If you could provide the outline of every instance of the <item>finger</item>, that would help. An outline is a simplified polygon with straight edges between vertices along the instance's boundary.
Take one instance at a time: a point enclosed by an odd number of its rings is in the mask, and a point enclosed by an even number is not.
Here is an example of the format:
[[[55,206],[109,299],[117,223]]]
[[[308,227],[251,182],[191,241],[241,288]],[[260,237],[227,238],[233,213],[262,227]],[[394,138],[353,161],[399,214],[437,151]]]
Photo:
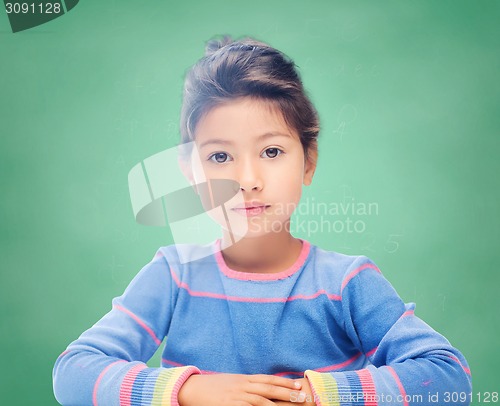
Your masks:
[[[270,384],[271,385],[279,386],[292,389],[301,389],[301,383],[297,380],[272,375],[259,374],[255,375],[250,375],[249,378],[250,382]]]
[[[293,390],[280,386],[276,386],[271,384],[261,383],[251,383],[244,389],[249,393],[257,394],[264,397],[268,399],[279,400],[291,402],[296,402],[300,403],[304,402],[306,397],[306,393],[301,391]]]
[[[278,400],[274,400],[274,405],[277,406],[305,406],[309,404],[304,401],[302,402],[297,402]]]
[[[251,393],[247,393],[244,400],[247,402],[252,406],[275,406],[275,403],[267,398],[256,394]]]

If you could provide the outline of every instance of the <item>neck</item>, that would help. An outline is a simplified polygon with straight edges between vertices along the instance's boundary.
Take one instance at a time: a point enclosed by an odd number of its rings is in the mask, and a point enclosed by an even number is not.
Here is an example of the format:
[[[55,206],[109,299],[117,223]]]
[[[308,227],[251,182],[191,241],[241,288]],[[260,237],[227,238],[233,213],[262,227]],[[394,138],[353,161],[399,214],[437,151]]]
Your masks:
[[[228,267],[236,271],[260,273],[274,273],[284,271],[294,264],[300,254],[302,248],[302,244],[300,240],[295,238],[284,229],[284,232],[274,233],[268,233],[262,236],[249,238],[244,238],[230,246],[231,239],[229,234],[224,234],[221,244],[223,257]]]

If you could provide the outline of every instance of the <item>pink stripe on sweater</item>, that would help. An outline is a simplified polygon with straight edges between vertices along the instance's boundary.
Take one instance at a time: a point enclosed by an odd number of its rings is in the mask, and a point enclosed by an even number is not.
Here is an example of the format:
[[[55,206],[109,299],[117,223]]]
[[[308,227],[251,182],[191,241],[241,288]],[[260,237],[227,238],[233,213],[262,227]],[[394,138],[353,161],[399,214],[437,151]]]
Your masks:
[[[469,368],[465,367],[457,357],[451,355],[447,356],[459,364],[464,371],[465,372],[469,375],[471,375],[471,372]]]
[[[352,363],[362,355],[361,351],[359,353],[347,360],[341,363],[328,366],[320,368],[314,370],[318,372],[326,372],[340,369]]]
[[[341,363],[336,364],[314,369],[314,371],[319,372],[327,372],[336,370],[341,369],[348,365],[352,363],[362,355],[362,353],[361,352],[347,360]],[[272,375],[282,376],[287,375],[295,375],[302,376],[304,375],[304,371],[299,372],[293,371],[288,371],[284,372],[280,372]]]
[[[181,364],[174,361],[169,360],[164,358],[162,358],[162,364],[168,364],[177,367],[183,367],[187,366],[185,364]],[[222,372],[220,372],[210,371],[206,370],[200,370],[201,374],[218,374]]]
[[[287,372],[281,372],[273,374],[275,376],[280,376],[280,377],[289,375],[293,375],[303,377],[304,373],[304,372],[289,371]]]
[[[310,244],[307,240],[302,240],[302,248],[298,258],[292,266],[283,271],[275,273],[256,273],[236,271],[228,267],[224,260],[221,250],[221,241],[217,239],[216,246],[217,251],[215,254],[215,259],[221,271],[227,276],[231,278],[243,280],[258,280],[262,281],[267,280],[267,281],[274,280],[283,279],[292,275],[300,269],[308,257],[310,250]]]
[[[114,305],[114,307],[118,310],[123,312],[128,315],[138,323],[153,339],[157,345],[161,345],[161,340],[158,339],[153,331],[137,316],[133,313],[127,309],[123,307],[118,305]]]
[[[162,362],[165,364],[167,364],[177,367],[181,367],[185,366],[185,365],[178,363],[174,361],[169,360],[164,358],[162,358]]]
[[[359,378],[362,388],[362,392],[365,398],[364,406],[377,406],[378,404],[375,386],[371,373],[368,369],[363,369],[355,371]]]
[[[380,273],[380,271],[374,264],[370,263],[365,263],[352,271],[348,274],[342,283],[341,288],[341,292],[353,277],[354,277],[363,270],[372,269]]]
[[[409,404],[407,399],[405,390],[399,378],[399,377],[393,368],[389,366],[386,367],[394,378],[399,389],[401,396],[403,400],[403,404],[404,406],[408,406]]]
[[[61,353],[58,357],[58,359],[64,356],[65,355],[71,351],[69,350],[65,350],[65,351]]]
[[[153,261],[164,256],[162,252],[161,251],[157,251],[154,256],[152,260]]]
[[[302,294],[291,296],[288,298],[286,298],[286,302],[300,299],[307,300],[313,299],[318,297],[321,295],[326,295],[329,299],[334,300],[340,301],[341,300],[341,296],[340,295],[332,294],[327,293],[326,291],[322,289],[310,295],[302,295]]]
[[[203,297],[232,301],[241,302],[264,303],[271,303],[288,302],[296,300],[310,300],[318,297],[321,295],[326,295],[331,300],[341,301],[341,296],[334,294],[328,294],[325,290],[321,290],[309,295],[300,294],[288,297],[274,298],[255,298],[251,297],[229,296],[227,295],[209,292],[195,291],[191,289],[187,283],[181,282],[174,271],[170,269],[171,274],[177,286],[187,291],[190,296]]]
[[[147,366],[141,364],[135,366],[128,371],[123,380],[120,390],[120,406],[131,406],[131,396],[134,382],[136,378],[140,371],[147,368]]]
[[[369,351],[365,354],[366,357],[370,357],[371,356],[375,353],[378,348],[378,346],[374,348]]]
[[[97,400],[97,394],[99,385],[104,376],[112,366],[118,363],[123,362],[128,362],[124,360],[119,360],[112,363],[105,367],[98,377],[94,385],[93,394],[93,406],[97,406],[98,405]]]

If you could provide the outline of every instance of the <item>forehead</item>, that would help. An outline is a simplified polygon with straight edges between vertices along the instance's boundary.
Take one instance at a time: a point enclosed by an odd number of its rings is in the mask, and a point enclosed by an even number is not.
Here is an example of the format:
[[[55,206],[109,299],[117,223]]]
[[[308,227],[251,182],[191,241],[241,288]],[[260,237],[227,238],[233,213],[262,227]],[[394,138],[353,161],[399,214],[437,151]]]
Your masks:
[[[195,134],[195,140],[197,144],[201,144],[212,138],[220,138],[234,141],[259,137],[266,134],[276,134],[285,135],[293,139],[300,140],[295,130],[288,126],[280,110],[270,102],[246,98],[241,98],[217,106],[209,110],[199,121],[196,127]]]

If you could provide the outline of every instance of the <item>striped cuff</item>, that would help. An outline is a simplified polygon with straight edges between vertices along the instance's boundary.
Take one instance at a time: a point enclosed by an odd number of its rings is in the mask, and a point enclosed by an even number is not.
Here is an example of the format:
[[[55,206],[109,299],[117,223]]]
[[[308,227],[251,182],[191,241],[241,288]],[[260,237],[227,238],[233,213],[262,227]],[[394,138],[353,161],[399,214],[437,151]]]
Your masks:
[[[178,393],[182,385],[191,375],[201,373],[199,369],[193,366],[178,367],[172,368],[149,368],[143,364],[138,364],[129,370],[123,379],[120,391],[120,406],[137,406],[154,405],[179,406],[178,399]]]
[[[310,370],[305,371],[305,376],[308,380],[312,390],[315,402],[317,406],[359,406],[377,406],[377,398],[374,383],[370,372],[366,369],[356,371],[329,373],[321,373]]]

